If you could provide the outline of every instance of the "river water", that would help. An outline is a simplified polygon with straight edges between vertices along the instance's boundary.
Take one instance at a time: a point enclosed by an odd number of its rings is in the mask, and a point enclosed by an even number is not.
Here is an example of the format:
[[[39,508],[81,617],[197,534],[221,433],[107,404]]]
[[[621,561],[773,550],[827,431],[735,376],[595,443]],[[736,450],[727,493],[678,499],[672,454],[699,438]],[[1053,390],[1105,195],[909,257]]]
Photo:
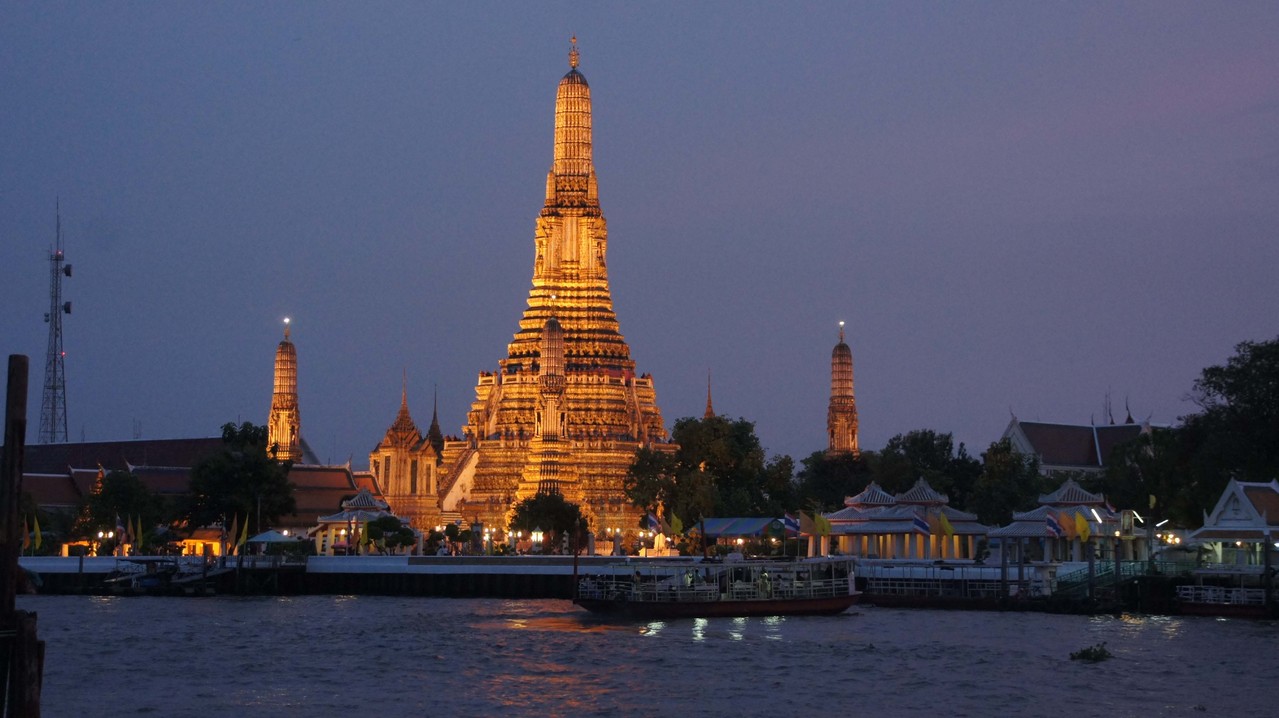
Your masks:
[[[39,612],[39,635],[47,642],[43,708],[46,718],[90,716],[680,716],[1049,716],[1063,718],[1142,716],[1263,716],[1279,712],[1279,623],[1254,621],[1133,616],[1095,617],[1018,613],[905,610],[857,607],[837,617],[687,620],[658,623],[612,623],[593,618],[566,601],[319,596],[252,598],[151,598],[22,596],[18,607]],[[1104,641],[1113,658],[1092,665],[1070,660],[1069,653]]]

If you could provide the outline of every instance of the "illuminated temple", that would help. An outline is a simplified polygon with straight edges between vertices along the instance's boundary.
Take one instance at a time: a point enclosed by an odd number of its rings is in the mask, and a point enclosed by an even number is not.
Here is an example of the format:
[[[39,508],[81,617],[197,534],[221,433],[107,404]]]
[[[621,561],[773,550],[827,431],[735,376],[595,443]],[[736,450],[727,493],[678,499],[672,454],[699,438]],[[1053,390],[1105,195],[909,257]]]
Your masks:
[[[412,504],[420,510],[403,511],[388,494],[393,509],[421,526],[456,519],[504,528],[512,505],[540,491],[557,492],[582,508],[597,533],[609,528],[635,528],[641,514],[623,495],[624,478],[640,446],[669,446],[651,376],[638,374],[614,312],[607,273],[607,227],[600,206],[593,160],[590,88],[578,67],[579,57],[575,42],[569,55],[570,70],[559,83],[555,107],[553,163],[546,179],[545,202],[535,224],[532,287],[518,329],[496,371],[480,373],[462,437],[444,441],[440,453],[415,432],[405,406],[394,430],[370,457],[370,466],[382,486],[406,486],[438,497],[438,514],[432,516],[420,502]],[[412,484],[396,480],[395,472],[414,472]]]

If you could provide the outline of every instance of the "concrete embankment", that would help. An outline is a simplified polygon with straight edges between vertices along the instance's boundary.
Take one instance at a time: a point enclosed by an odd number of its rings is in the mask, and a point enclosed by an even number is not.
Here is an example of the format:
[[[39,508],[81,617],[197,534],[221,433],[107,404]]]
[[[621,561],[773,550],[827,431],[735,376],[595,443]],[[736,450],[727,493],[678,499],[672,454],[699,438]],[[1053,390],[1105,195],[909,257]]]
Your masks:
[[[231,557],[207,564],[187,557],[178,562],[165,557],[23,557],[22,566],[36,576],[40,593],[187,595],[234,594],[299,595],[308,594],[403,595],[468,597],[569,598],[573,592],[574,558],[559,556],[335,556],[314,556],[291,563],[274,557]],[[602,570],[605,565],[618,562],[619,558],[592,556],[577,559],[577,571],[581,574]],[[645,559],[632,559],[639,566]]]

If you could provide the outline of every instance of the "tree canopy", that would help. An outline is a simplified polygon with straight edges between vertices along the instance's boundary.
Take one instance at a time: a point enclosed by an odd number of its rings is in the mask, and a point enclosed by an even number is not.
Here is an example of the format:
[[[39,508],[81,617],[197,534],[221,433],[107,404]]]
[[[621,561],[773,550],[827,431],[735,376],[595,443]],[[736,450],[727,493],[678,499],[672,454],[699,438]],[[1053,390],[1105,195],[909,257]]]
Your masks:
[[[544,549],[553,545],[551,534],[561,538],[576,531],[580,536],[584,536],[588,529],[587,521],[578,505],[567,501],[560,493],[540,493],[516,503],[509,525],[509,529],[528,532],[539,529],[548,534],[548,540],[543,543]]]
[[[167,522],[169,517],[163,498],[151,491],[137,476],[125,471],[112,471],[103,477],[100,490],[85,497],[83,510],[74,531],[81,536],[91,536],[102,530],[114,530],[118,522],[127,522],[134,517],[139,517],[143,527],[152,527],[159,523]]]
[[[966,508],[976,514],[982,523],[996,526],[1010,523],[1014,512],[1027,510],[1035,506],[1039,496],[1047,491],[1054,480],[1040,476],[1038,458],[1016,452],[1007,438],[992,443],[982,455],[982,466]]]
[[[952,433],[940,433],[925,428],[893,436],[879,453],[868,456],[876,480],[886,492],[897,494],[908,490],[922,477],[936,490],[949,496],[952,505],[966,506],[982,469],[981,462],[968,455],[966,447],[962,442],[956,448]]]
[[[797,474],[796,507],[816,512],[828,512],[842,508],[846,497],[858,494],[874,479],[871,466],[875,458],[875,452],[863,452],[858,456],[848,453],[829,454],[824,450],[813,453],[801,461],[802,467]]]
[[[417,537],[412,529],[395,516],[385,516],[369,521],[366,528],[368,537],[380,550],[394,552],[398,549],[410,547],[416,544]]]
[[[191,492],[185,514],[189,527],[204,526],[223,521],[231,521],[236,515],[249,522],[251,532],[259,532],[285,515],[293,513],[296,509],[292,486],[287,477],[289,464],[277,462],[267,454],[267,428],[246,422],[238,426],[230,422],[222,427],[223,451],[205,459],[192,468]]]
[[[1194,385],[1192,398],[1203,411],[1182,418],[1185,444],[1196,454],[1193,469],[1205,479],[1222,486],[1231,476],[1246,481],[1268,481],[1279,475],[1279,338],[1265,342],[1242,342],[1235,347],[1236,353],[1224,365],[1206,367]]]
[[[769,460],[754,430],[754,424],[744,419],[732,420],[719,416],[700,419],[684,418],[677,421],[672,432],[672,440],[680,445],[675,454],[655,449],[640,449],[628,473],[625,488],[628,498],[636,505],[651,511],[664,506],[667,519],[672,512],[688,525],[706,516],[776,515],[789,508],[796,499],[793,479],[794,465],[789,456],[776,456]]]

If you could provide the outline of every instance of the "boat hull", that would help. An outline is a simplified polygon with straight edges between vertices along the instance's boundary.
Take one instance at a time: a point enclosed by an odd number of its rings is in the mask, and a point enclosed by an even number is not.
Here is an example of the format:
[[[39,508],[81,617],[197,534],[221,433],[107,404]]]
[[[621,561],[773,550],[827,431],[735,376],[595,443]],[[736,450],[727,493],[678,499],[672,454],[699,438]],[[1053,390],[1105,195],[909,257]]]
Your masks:
[[[642,619],[660,619],[738,617],[824,615],[836,615],[844,612],[858,601],[860,594],[853,594],[814,598],[700,601],[635,601],[622,598],[610,599],[577,598],[574,603],[595,614]]]

